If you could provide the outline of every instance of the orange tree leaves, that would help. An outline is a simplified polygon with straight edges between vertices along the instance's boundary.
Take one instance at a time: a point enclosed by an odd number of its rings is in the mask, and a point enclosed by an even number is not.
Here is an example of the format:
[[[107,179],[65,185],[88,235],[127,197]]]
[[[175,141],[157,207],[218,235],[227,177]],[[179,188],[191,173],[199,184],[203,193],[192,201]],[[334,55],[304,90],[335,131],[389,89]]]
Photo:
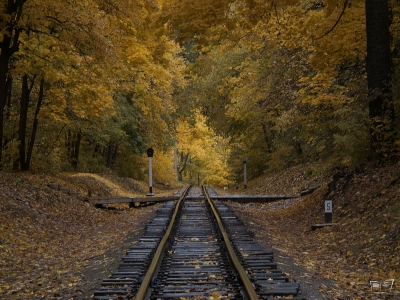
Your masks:
[[[38,142],[33,164],[38,168],[47,169],[46,161],[52,165],[50,153],[60,155],[68,150],[63,148],[63,143],[70,143],[64,137],[64,132],[82,133],[85,141],[94,146],[87,151],[94,151],[95,147],[103,147],[111,140],[114,133],[123,140],[126,122],[117,125],[113,131],[95,136],[94,125],[101,128],[111,116],[115,122],[120,119],[117,114],[121,109],[114,107],[119,104],[114,101],[118,94],[135,101],[131,102],[135,107],[135,120],[140,118],[147,132],[135,132],[145,143],[168,144],[164,134],[168,129],[169,124],[168,117],[174,109],[171,97],[174,87],[184,85],[184,80],[181,74],[183,63],[176,55],[180,50],[174,42],[166,36],[168,32],[166,27],[156,28],[153,20],[157,18],[158,4],[144,1],[132,1],[128,3],[117,1],[40,1],[29,0],[24,4],[21,20],[15,25],[21,32],[19,37],[20,47],[10,67],[10,75],[14,78],[11,93],[11,101],[17,101],[19,90],[20,78],[27,73],[32,80],[33,92],[41,79],[45,81],[45,95],[44,104],[39,115],[40,119]],[[6,167],[10,167],[14,150],[13,129],[14,117],[6,122],[6,140],[8,140]],[[58,140],[50,151],[41,151],[41,146],[49,143],[51,138]],[[18,105],[8,105],[8,115],[17,115]],[[35,91],[31,96],[33,101],[38,100]],[[7,20],[6,11],[2,11],[2,19]]]
[[[240,170],[239,158],[247,153],[250,157],[249,164],[254,173],[262,172],[265,168],[280,169],[300,162],[329,157],[329,164],[341,167],[353,166],[363,160],[368,151],[368,130],[365,124],[367,115],[366,86],[364,61],[365,55],[365,28],[364,5],[360,0],[348,6],[342,16],[343,4],[332,0],[320,5],[306,1],[296,1],[269,3],[262,3],[254,1],[243,2],[237,1],[231,8],[227,18],[247,26],[232,26],[228,33],[222,24],[214,28],[215,32],[221,32],[219,45],[203,47],[201,55],[191,71],[196,74],[194,96],[204,108],[204,114],[209,117],[209,123],[217,130],[232,138],[233,153],[232,162]],[[251,19],[249,7],[265,12],[257,20]],[[338,155],[332,155],[332,144]],[[340,20],[333,30],[331,29],[340,16]]]

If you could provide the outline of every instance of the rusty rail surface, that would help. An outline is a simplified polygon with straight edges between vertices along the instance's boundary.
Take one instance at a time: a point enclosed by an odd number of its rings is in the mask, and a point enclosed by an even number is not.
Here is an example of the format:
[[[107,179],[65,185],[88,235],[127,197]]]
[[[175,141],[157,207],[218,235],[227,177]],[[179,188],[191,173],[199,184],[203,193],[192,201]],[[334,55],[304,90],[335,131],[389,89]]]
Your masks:
[[[283,272],[278,270],[272,251],[264,251],[244,225],[222,201],[213,201],[209,194],[209,188],[196,187],[185,191],[178,201],[167,202],[154,219],[147,227],[145,235],[141,238],[139,244],[134,246],[124,257],[117,272],[113,272],[110,277],[103,280],[102,287],[94,293],[94,300],[107,300],[182,299],[272,299],[286,297],[299,300],[304,298],[298,297],[299,284],[291,282]]]

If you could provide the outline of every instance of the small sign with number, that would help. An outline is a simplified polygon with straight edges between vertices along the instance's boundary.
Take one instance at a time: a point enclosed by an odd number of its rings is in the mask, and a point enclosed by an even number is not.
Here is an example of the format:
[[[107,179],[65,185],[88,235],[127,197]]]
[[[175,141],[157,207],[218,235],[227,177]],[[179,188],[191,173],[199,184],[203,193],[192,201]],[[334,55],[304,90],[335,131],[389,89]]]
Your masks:
[[[332,200],[325,200],[325,213],[332,213]]]
[[[325,223],[331,223],[332,221],[333,201],[331,200],[325,200]]]

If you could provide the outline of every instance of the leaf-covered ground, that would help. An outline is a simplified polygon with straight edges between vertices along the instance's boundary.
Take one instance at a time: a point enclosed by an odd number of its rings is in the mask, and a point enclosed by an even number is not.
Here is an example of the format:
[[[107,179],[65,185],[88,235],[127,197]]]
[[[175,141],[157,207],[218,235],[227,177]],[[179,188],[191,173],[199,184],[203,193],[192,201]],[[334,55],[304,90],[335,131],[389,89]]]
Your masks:
[[[99,209],[74,196],[69,196],[67,192],[52,189],[46,185],[55,182],[63,188],[77,191],[84,196],[90,194],[92,198],[103,198],[128,195],[144,195],[146,190],[145,184],[126,179],[88,174],[62,174],[54,176],[14,173],[16,174],[0,174],[0,299],[81,299],[89,297],[99,283],[100,276],[106,277],[109,273],[102,271],[112,266],[116,267],[115,259],[122,257],[125,248],[130,246],[125,242],[130,239],[134,242],[135,232],[138,237],[145,226],[153,215],[158,205],[132,209],[122,205],[114,209]]]
[[[247,190],[227,190],[220,193],[271,194],[298,194],[304,188],[320,186],[315,192],[304,197],[267,204],[229,204],[256,235],[262,245],[275,250],[280,267],[295,280],[301,283],[304,294],[309,299],[381,299],[385,297],[371,293],[367,284],[368,280],[400,279],[400,216],[399,185],[400,171],[397,165],[386,167],[366,167],[338,176],[335,190],[330,192],[328,186],[334,174],[324,175],[319,165],[297,166],[283,173],[264,177],[250,183]],[[159,205],[130,209],[125,205],[119,205],[114,209],[99,209],[74,196],[70,196],[64,189],[58,190],[48,187],[48,183],[56,183],[81,195],[96,198],[132,195],[143,196],[147,191],[147,184],[129,179],[103,175],[87,174],[69,174],[47,175],[23,173],[0,174],[0,299],[90,299],[93,291],[99,287],[101,279],[116,269],[124,252],[136,242]],[[312,231],[310,225],[324,222],[324,198],[328,196],[334,200],[334,226]],[[400,299],[397,286],[390,299]],[[163,191],[155,189],[157,194],[170,194],[176,191]]]
[[[386,297],[393,299],[400,299],[399,287],[400,273],[400,171],[398,165],[387,167],[364,167],[345,174],[339,174],[335,190],[330,192],[328,184],[332,181],[332,177],[315,174],[307,167],[297,167],[280,174],[264,178],[248,188],[245,193],[278,194],[297,194],[305,188],[321,185],[315,192],[300,198],[268,204],[230,204],[235,211],[255,233],[260,243],[271,246],[284,256],[291,257],[295,264],[306,269],[301,276],[308,277],[308,281],[329,280],[332,284],[319,283],[319,290],[325,299],[382,299]],[[385,280],[395,279],[394,296],[372,294],[368,285],[369,280]],[[334,200],[333,218],[334,226],[311,231],[311,224],[324,223],[324,200],[326,196]]]

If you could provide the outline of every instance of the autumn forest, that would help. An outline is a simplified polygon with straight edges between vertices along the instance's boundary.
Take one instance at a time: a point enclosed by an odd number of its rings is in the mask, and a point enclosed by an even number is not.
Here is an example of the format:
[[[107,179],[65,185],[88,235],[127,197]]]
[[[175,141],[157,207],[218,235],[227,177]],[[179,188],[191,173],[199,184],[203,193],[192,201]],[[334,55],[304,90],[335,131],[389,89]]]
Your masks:
[[[205,183],[218,186],[232,185],[242,177],[242,157],[247,156],[250,178],[305,163],[320,161],[331,171],[352,168],[368,160],[396,159],[400,145],[398,117],[400,113],[399,57],[400,35],[400,3],[396,0],[265,0],[206,0],[200,1],[178,0],[2,0],[0,6],[0,165],[3,172],[30,171],[53,173],[65,171],[102,172],[109,170],[118,174],[141,180],[145,178],[147,165],[146,148],[154,148],[154,177],[157,182],[167,184],[179,180]]]

